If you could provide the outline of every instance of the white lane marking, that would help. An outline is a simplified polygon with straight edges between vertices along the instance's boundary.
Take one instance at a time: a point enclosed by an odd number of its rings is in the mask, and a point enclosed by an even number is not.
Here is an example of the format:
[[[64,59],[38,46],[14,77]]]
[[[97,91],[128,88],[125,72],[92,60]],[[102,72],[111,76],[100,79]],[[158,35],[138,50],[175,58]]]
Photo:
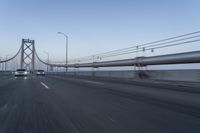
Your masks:
[[[104,83],[100,82],[92,81],[88,80],[84,80],[84,82],[88,82],[89,83],[102,85]]]
[[[39,82],[47,89],[49,89],[49,87],[45,84],[43,82]]]

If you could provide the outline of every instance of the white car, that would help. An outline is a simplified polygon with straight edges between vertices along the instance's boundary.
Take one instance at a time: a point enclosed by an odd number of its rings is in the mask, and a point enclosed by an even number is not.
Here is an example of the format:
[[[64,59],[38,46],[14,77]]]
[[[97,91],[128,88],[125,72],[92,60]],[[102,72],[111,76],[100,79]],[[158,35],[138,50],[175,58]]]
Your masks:
[[[36,73],[37,76],[45,76],[45,71],[43,70],[37,70]]]
[[[27,69],[17,69],[14,74],[16,76],[27,76],[28,74],[29,73],[25,70]]]

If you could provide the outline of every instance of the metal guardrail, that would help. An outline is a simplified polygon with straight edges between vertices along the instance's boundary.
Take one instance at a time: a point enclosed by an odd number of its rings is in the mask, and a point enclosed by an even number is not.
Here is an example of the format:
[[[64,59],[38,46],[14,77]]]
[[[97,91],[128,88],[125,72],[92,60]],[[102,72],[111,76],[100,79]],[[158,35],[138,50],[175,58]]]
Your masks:
[[[133,59],[117,60],[113,61],[97,62],[90,63],[74,64],[63,65],[59,64],[50,64],[43,62],[44,63],[53,67],[72,67],[76,68],[85,67],[111,67],[128,66],[140,66],[155,65],[172,64],[177,64],[194,63],[200,63],[200,51],[193,51],[195,52],[190,52],[174,54],[165,55],[148,57],[137,57]]]
[[[196,52],[191,52],[175,54],[165,55],[160,56],[146,57],[137,57],[133,59],[118,60],[114,61],[98,62],[91,63],[79,64],[70,64],[66,66],[69,67],[104,67],[110,67],[127,66],[140,66],[155,65],[172,64],[177,64],[194,63],[200,63],[200,51],[194,51]]]

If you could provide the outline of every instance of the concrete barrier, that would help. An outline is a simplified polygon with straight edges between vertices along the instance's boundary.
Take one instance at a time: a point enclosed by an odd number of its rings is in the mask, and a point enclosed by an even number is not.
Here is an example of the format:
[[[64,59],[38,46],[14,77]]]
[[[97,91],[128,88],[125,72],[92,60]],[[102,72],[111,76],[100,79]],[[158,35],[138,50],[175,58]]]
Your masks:
[[[150,77],[148,78],[153,79],[169,80],[172,81],[183,81],[196,82],[200,82],[200,70],[170,70],[166,71],[149,71],[148,70],[147,75],[150,75]]]
[[[200,70],[146,70],[144,71],[82,71],[76,72],[60,73],[61,75],[76,76],[81,76],[98,77],[114,78],[132,79],[145,79],[158,80],[175,81],[179,81],[196,82],[200,82]]]
[[[0,71],[0,76],[7,75],[9,75],[13,72],[9,71]]]

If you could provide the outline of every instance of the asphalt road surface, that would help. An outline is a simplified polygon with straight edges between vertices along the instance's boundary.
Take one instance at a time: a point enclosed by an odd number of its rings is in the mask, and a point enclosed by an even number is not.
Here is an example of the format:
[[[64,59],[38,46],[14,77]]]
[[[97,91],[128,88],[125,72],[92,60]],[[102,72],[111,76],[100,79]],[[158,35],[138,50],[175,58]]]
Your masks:
[[[200,93],[194,92],[181,91],[181,87],[178,89],[166,89],[161,86],[154,87],[146,85],[137,85],[99,80],[83,79],[78,79],[59,77],[20,77],[16,78],[12,76],[0,76],[0,133],[200,133]]]

